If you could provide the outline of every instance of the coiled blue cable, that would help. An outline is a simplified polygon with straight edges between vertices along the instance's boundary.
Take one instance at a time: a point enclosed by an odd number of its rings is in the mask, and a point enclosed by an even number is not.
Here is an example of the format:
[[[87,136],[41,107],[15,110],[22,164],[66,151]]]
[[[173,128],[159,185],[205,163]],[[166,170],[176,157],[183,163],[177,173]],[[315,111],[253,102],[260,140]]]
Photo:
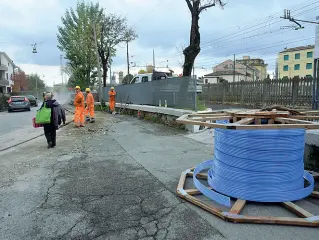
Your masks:
[[[294,201],[302,199],[310,195],[314,188],[314,180],[311,174],[303,170],[303,162],[305,139],[305,129],[267,130],[235,130],[215,129],[214,160],[205,162],[200,164],[195,168],[193,180],[197,189],[210,199],[220,204],[230,207],[230,197],[251,201],[260,202],[279,202]],[[208,168],[208,185],[214,190],[211,190],[202,184],[195,175]],[[305,188],[304,178],[310,183]]]

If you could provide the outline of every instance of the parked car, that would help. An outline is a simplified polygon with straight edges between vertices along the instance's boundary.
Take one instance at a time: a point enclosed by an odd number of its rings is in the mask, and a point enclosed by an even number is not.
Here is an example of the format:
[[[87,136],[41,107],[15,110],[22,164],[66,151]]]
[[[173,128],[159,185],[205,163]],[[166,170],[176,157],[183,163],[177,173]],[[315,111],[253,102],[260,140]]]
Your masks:
[[[29,101],[31,106],[33,106],[37,107],[38,105],[38,100],[35,96],[31,95],[28,95],[26,96]]]
[[[30,102],[27,98],[28,97],[22,96],[11,96],[9,100],[8,101],[8,112],[11,112],[17,110],[24,110],[31,111],[31,107]]]

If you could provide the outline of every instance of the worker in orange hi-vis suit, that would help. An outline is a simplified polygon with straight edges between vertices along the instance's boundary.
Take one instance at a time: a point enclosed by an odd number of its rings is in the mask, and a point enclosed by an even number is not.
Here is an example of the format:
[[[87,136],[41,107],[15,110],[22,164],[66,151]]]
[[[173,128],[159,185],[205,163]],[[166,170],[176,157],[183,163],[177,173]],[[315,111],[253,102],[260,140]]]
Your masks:
[[[86,88],[86,94],[87,92],[86,101],[86,106],[87,104],[85,111],[86,121],[91,123],[95,122],[94,105],[94,98],[91,92],[90,88]]]
[[[112,111],[112,114],[115,110],[115,103],[116,93],[114,87],[111,87],[110,91],[108,92],[109,98],[109,109],[111,113]]]
[[[76,127],[84,127],[84,113],[85,109],[84,96],[79,86],[76,86],[75,91],[76,89],[76,95],[74,101],[75,111],[74,118],[74,122]]]

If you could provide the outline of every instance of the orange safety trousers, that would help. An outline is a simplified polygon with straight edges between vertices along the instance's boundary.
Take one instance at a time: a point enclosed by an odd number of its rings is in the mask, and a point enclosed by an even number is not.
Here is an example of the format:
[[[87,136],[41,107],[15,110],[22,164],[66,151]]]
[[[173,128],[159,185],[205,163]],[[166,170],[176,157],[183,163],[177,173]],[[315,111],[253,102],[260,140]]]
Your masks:
[[[85,116],[88,118],[94,118],[95,116],[94,107],[94,103],[89,105],[88,105],[86,109],[85,110]]]
[[[112,100],[110,101],[109,102],[109,108],[111,112],[112,110],[112,113],[115,109],[115,102],[116,101]]]
[[[85,119],[84,116],[84,111],[85,111],[84,107],[80,106],[82,107],[76,107],[75,109],[74,120],[75,126],[84,126]]]

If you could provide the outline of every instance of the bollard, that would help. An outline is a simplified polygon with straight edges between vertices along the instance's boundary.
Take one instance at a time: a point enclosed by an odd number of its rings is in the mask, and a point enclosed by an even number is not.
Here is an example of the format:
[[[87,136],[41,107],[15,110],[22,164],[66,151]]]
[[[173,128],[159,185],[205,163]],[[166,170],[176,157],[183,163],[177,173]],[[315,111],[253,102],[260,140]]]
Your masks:
[[[159,107],[161,107],[161,100],[159,100]]]
[[[167,101],[165,99],[165,108],[167,108]]]

